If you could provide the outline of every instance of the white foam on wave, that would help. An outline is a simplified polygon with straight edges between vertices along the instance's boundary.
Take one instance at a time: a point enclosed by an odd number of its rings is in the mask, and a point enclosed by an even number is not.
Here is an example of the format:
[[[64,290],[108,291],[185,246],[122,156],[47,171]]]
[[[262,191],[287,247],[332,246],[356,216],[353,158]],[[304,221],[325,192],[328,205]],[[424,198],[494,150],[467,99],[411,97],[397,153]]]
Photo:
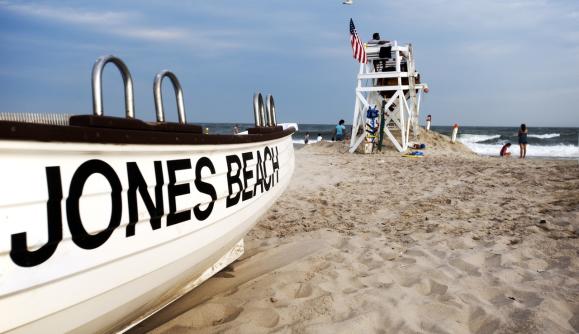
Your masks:
[[[551,146],[531,145],[527,145],[527,156],[532,157],[543,157],[566,158],[579,158],[579,147],[574,145],[555,145]],[[463,143],[468,147],[475,152],[482,155],[491,156],[498,156],[503,145],[497,144],[489,144],[467,143]],[[512,144],[510,150],[510,151],[514,157],[518,157],[520,152],[518,144]]]
[[[459,141],[465,144],[482,142],[484,141],[501,138],[500,137],[500,135],[486,135],[466,134],[460,134],[458,137]]]
[[[293,142],[295,144],[304,144],[304,139],[295,139],[294,137]],[[314,139],[310,139],[308,142],[308,146],[309,144],[313,144],[318,143],[318,140]]]
[[[543,134],[539,135],[535,134],[529,134],[528,137],[530,137],[542,139],[548,139],[553,138],[560,137],[560,134],[558,133],[551,133],[549,134]]]

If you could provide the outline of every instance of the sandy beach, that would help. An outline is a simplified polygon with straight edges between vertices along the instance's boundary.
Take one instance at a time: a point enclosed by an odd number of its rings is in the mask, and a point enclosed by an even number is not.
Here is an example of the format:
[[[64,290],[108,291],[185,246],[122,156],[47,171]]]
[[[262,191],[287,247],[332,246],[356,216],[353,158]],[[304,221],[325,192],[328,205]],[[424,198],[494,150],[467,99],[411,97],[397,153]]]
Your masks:
[[[577,161],[479,157],[460,144],[449,145],[447,137],[431,133],[420,138],[429,145],[422,159],[403,158],[395,152],[366,155],[345,153],[348,147],[341,143],[325,143],[296,147],[296,170],[290,187],[248,235],[243,257],[190,293],[133,329],[133,333],[432,333],[579,333],[579,166]]]

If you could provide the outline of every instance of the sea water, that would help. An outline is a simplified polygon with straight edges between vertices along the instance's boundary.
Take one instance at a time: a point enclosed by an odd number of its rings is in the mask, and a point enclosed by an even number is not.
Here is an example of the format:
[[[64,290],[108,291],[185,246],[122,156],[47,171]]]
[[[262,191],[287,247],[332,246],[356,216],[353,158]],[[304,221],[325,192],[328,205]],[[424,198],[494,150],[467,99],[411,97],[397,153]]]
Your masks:
[[[579,128],[561,127],[529,127],[527,157],[567,159],[579,159]],[[489,156],[498,156],[502,146],[509,141],[512,145],[510,150],[514,157],[519,155],[518,136],[517,138],[518,127],[479,127],[465,126],[459,128],[458,140],[478,154]],[[325,142],[332,140],[335,124],[298,124],[299,130],[293,135],[294,144],[304,144],[304,135],[309,132],[309,144],[315,144],[319,134]],[[209,133],[232,134],[235,123],[209,123],[200,125],[209,129]],[[450,136],[452,131],[452,126],[433,126],[431,130]],[[254,125],[251,124],[239,124],[241,132]],[[351,134],[351,126],[347,126],[347,132]]]
[[[549,158],[579,159],[579,128],[549,127],[528,127],[528,134],[527,157]],[[498,156],[503,145],[507,143],[511,143],[510,151],[515,158],[519,155],[518,134],[518,127],[470,127],[466,126],[459,128],[458,140],[475,152],[482,155],[493,156]],[[452,132],[452,127],[433,126],[432,130],[448,135]]]

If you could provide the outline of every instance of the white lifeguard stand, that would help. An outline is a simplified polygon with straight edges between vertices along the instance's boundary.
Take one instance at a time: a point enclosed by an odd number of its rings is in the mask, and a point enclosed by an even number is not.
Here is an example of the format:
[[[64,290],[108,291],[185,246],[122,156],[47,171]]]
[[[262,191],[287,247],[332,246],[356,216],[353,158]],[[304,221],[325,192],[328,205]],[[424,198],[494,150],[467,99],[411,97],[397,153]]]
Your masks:
[[[366,45],[366,51],[368,58],[368,63],[361,63],[359,70],[355,92],[356,98],[350,147],[350,153],[354,152],[360,144],[365,143],[365,153],[372,153],[376,140],[369,140],[370,136],[375,138],[375,134],[368,134],[366,130],[367,117],[366,113],[370,106],[376,106],[380,111],[380,118],[384,117],[382,131],[399,152],[404,152],[408,147],[410,129],[412,128],[413,136],[417,136],[420,130],[418,122],[422,92],[429,89],[426,83],[420,83],[420,75],[416,70],[414,58],[411,44],[403,45],[398,45],[397,40],[380,44],[374,44]]]

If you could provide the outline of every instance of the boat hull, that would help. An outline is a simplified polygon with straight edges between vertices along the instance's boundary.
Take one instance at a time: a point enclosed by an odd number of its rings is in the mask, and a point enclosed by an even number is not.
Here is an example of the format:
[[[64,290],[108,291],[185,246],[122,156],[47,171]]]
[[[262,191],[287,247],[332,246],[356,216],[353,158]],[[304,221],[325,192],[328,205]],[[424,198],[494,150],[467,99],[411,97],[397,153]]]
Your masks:
[[[43,332],[107,332],[119,330],[148,315],[189,290],[241,254],[239,241],[282,193],[289,183],[295,165],[291,134],[277,139],[239,144],[201,145],[130,145],[34,142],[14,140],[2,141],[0,148],[1,181],[0,202],[0,309],[10,310],[10,316],[0,318],[0,332],[28,333]]]

